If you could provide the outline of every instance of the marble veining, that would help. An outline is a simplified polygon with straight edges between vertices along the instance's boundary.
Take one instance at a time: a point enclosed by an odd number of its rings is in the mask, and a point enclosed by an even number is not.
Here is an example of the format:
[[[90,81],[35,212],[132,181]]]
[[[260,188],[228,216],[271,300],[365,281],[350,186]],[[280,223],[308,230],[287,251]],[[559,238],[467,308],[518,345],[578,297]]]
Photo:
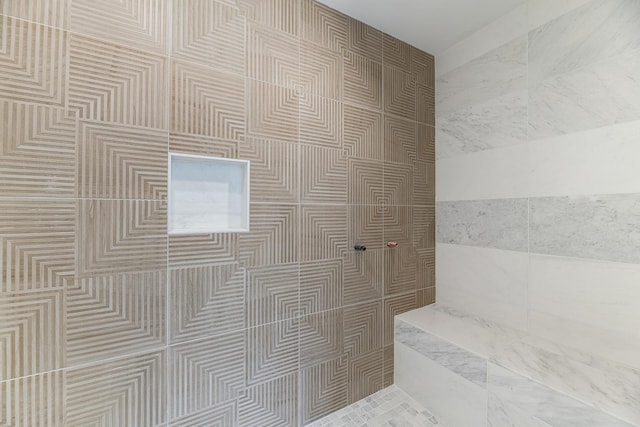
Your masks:
[[[396,341],[401,343],[425,356],[470,381],[482,387],[486,387],[487,364],[486,360],[472,353],[454,345],[449,342],[400,320],[396,318],[394,337]]]
[[[490,391],[488,394],[488,410],[487,427],[553,427],[548,424],[528,414],[509,401],[509,395],[503,399],[496,394]]]
[[[527,237],[528,219],[528,199],[498,199],[496,200],[479,200],[448,202],[437,202],[436,207],[436,238],[438,243],[445,243],[487,247],[518,251],[528,251]]]

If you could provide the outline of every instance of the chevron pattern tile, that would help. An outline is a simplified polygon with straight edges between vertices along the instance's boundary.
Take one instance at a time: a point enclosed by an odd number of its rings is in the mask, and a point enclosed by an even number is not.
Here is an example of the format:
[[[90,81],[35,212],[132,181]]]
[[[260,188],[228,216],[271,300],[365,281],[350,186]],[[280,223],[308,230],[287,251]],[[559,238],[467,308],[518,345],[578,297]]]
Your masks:
[[[199,235],[169,236],[168,243],[168,266],[171,267],[203,266],[213,264],[228,264],[236,261],[237,251],[237,234],[231,233],[214,233],[216,234]]]
[[[381,390],[383,388],[384,354],[382,349],[363,354],[349,359],[348,374],[349,381],[348,386],[348,402],[353,403]]]
[[[166,316],[166,273],[162,271],[145,273],[118,274],[87,279],[78,279],[72,286],[67,286],[66,299],[66,333],[67,365],[71,366],[98,361],[105,358],[121,356],[137,352],[157,349],[165,346]]]
[[[416,119],[420,122],[431,126],[435,126],[435,88],[417,83],[415,95],[416,103]]]
[[[346,406],[347,404],[347,378],[348,372],[346,358],[341,357],[310,367],[306,368],[301,371],[301,394],[302,398],[301,411],[302,423],[306,424],[322,417]]]
[[[348,50],[376,62],[380,63],[382,62],[383,42],[383,33],[380,31],[364,23],[352,18],[349,18],[348,31]]]
[[[343,290],[342,279],[343,275],[342,268],[342,259],[335,260],[325,260],[301,263],[300,268],[300,313],[305,315],[338,308],[342,306],[342,298]]]
[[[300,87],[305,91],[312,94],[340,101],[342,98],[342,54],[309,42],[302,42],[300,52]]]
[[[94,200],[86,199],[78,201],[77,224],[77,272],[82,277],[119,272],[131,272],[162,269],[166,266],[167,250],[166,221],[166,203],[158,201]]]
[[[237,141],[229,140],[222,140],[201,135],[191,135],[185,134],[169,133],[169,151],[172,152],[190,154],[229,158],[237,158]]]
[[[220,335],[196,341],[192,341],[170,346],[169,351],[169,380],[171,419],[178,418],[220,403],[233,400],[242,394],[245,387],[244,367],[245,363],[245,331],[240,331],[224,335]]]
[[[298,381],[298,373],[293,373],[268,382],[248,387],[245,395],[239,401],[239,427],[270,426],[298,426]]]
[[[342,104],[337,101],[308,94],[303,94],[300,98],[300,142],[312,145],[324,146],[330,148],[342,149]]]
[[[251,386],[260,383],[297,372],[299,365],[299,321],[294,318],[247,329],[247,352],[253,356],[247,359],[246,371],[247,385]]]
[[[431,288],[435,288],[435,248],[431,248],[429,249],[417,249],[417,278],[416,282],[418,290],[423,290]]]
[[[287,33],[296,36],[299,34],[299,0],[227,0],[230,2],[237,2],[238,6],[244,13],[250,21],[254,22],[281,32]]]
[[[79,118],[164,129],[166,125],[166,111],[165,104],[167,99],[166,88],[167,78],[166,61],[164,57],[150,54],[132,49],[79,36],[71,35],[70,40],[69,90],[69,108],[78,112]]]
[[[247,85],[248,89],[247,118],[247,136],[285,141],[297,142],[299,138],[299,124],[298,97],[295,91],[262,82],[248,81]]]
[[[383,40],[383,54],[385,65],[389,65],[408,72],[412,71],[413,48],[408,44],[394,37],[384,33]]]
[[[346,205],[337,206],[321,205],[302,205],[300,213],[301,226],[300,233],[301,238],[300,257],[301,261],[342,258],[347,249],[347,209]]]
[[[0,87],[0,98],[16,101],[32,102],[49,105],[64,106],[66,101],[65,87],[67,63],[67,40],[66,33],[61,30],[34,24],[6,16],[0,16],[0,79],[3,83]],[[7,7],[0,3],[0,7]]]
[[[393,344],[394,316],[407,312],[416,308],[417,304],[416,297],[416,292],[413,292],[401,295],[386,297],[383,302],[383,345],[386,346]]]
[[[298,203],[299,199],[299,170],[298,145],[286,142],[269,141],[249,138],[246,142],[241,145],[239,151],[239,158],[251,161],[251,201],[256,202]]]
[[[171,57],[200,64],[234,73],[243,75],[245,70],[245,19],[237,8],[217,2],[202,0],[175,0],[173,4],[173,31]]]
[[[344,310],[344,352],[350,359],[365,353],[378,350],[382,348],[382,336],[380,332],[382,329],[382,301],[367,303],[346,307]]]
[[[417,156],[417,127],[415,122],[396,117],[385,115],[384,120],[384,160],[392,162],[413,164]]]
[[[253,79],[288,88],[292,88],[299,82],[300,48],[300,42],[297,37],[255,24],[249,24],[247,32],[247,76]]]
[[[165,374],[166,356],[163,350],[100,363],[66,371],[66,406],[65,427],[76,427],[97,426],[101,427],[120,426],[154,426],[163,425],[166,421],[166,378]]]
[[[167,146],[168,136],[166,132],[152,129],[143,129],[103,123],[81,122],[79,127],[78,144],[77,188],[79,197],[90,198],[133,199],[167,199]]]
[[[405,72],[389,66],[385,66],[383,70],[384,84],[384,113],[391,114],[410,120],[416,120],[416,95],[417,97],[416,85],[412,78],[411,74]]]
[[[435,164],[435,127],[422,124],[417,124],[417,138],[416,142],[417,160],[426,162],[431,164]]]
[[[99,39],[147,51],[166,53],[168,31],[167,2],[159,0],[74,0],[70,3],[69,12],[69,27],[71,31]]]
[[[173,420],[169,425],[172,427],[225,427],[237,425],[237,407],[236,402],[233,401],[213,406],[204,410]]]
[[[346,152],[350,157],[378,160],[383,160],[383,151],[382,114],[379,112],[368,110],[346,104],[344,105],[343,145]]]
[[[318,2],[311,0],[301,0],[302,5],[301,14],[301,35],[303,39],[333,50],[340,53],[347,47],[348,17]]]
[[[202,135],[229,140],[243,140],[245,132],[245,120],[244,79],[239,76],[229,74],[188,63],[172,61],[171,66],[171,131],[175,133]]]
[[[0,3],[0,15],[15,17],[24,20],[46,25],[51,27],[65,29],[67,28],[67,18],[68,0],[2,0]]]
[[[300,158],[301,172],[301,194],[300,198],[302,203],[334,203],[339,204],[347,202],[347,159],[342,150],[331,149],[304,145],[300,149]]]
[[[381,204],[384,200],[384,189],[382,172],[384,168],[383,162],[361,159],[349,159],[348,170],[348,202],[351,204]]]
[[[413,175],[414,186],[412,187],[413,193],[412,198],[414,204],[423,206],[427,205],[431,205],[435,203],[435,164],[424,162],[414,162]]]
[[[303,368],[308,367],[340,357],[343,353],[343,309],[337,309],[309,315],[302,317],[300,321],[300,366]]]
[[[413,241],[413,217],[412,206],[390,206],[384,208],[384,241],[394,241],[403,246],[411,246]]]
[[[37,105],[0,101],[0,122],[4,124],[0,132],[0,196],[70,196],[74,195],[75,145],[76,121],[66,117],[64,109]]]
[[[414,186],[414,166],[407,164],[393,163],[385,162],[383,175],[384,179],[384,197],[385,203],[392,205],[410,205],[416,202],[413,200]]]
[[[415,249],[411,246],[401,246],[385,252],[385,296],[390,295],[410,292],[416,290],[417,256]]]
[[[56,427],[64,425],[64,373],[59,370],[38,375],[30,376],[12,380],[0,382],[0,425],[5,426],[25,427],[29,426],[48,427]]]
[[[368,108],[378,110],[382,109],[383,81],[382,65],[378,62],[375,62],[363,56],[348,51],[344,53],[343,62],[343,71],[344,101],[350,103],[356,104]]]
[[[412,73],[414,80],[418,83],[431,88],[435,88],[435,61],[434,56],[415,48],[412,48]]]
[[[0,381],[12,379],[61,368],[64,364],[64,346],[59,344],[64,335],[63,296],[61,291],[48,291],[31,294],[19,294],[3,295],[0,299]]]
[[[255,326],[291,318],[298,316],[299,306],[299,278],[300,268],[297,263],[248,268],[247,274],[246,296],[247,312],[247,326]]]
[[[173,269],[169,272],[170,294],[170,343],[186,341],[224,333],[243,328],[245,324],[245,271],[236,264],[214,266],[188,267]]]
[[[413,206],[413,227],[414,233],[413,240],[413,244],[417,249],[435,248],[435,205],[429,206]]]
[[[365,252],[356,252],[352,251],[348,252],[343,261],[343,301],[345,305],[360,303],[364,301],[376,300],[382,298],[383,288],[383,250],[373,250],[369,249]]]
[[[238,236],[238,259],[247,266],[267,265],[298,262],[299,218],[299,207],[295,205],[261,205],[251,204],[250,232]]]
[[[380,249],[384,247],[383,237],[384,217],[384,209],[382,206],[364,205],[349,205],[348,209],[349,221],[349,249],[357,244],[366,246],[368,250]]]
[[[0,292],[8,294],[23,291],[36,291],[64,287],[66,278],[72,277],[74,270],[74,244],[75,204],[74,200],[32,199],[3,199],[0,213]]]

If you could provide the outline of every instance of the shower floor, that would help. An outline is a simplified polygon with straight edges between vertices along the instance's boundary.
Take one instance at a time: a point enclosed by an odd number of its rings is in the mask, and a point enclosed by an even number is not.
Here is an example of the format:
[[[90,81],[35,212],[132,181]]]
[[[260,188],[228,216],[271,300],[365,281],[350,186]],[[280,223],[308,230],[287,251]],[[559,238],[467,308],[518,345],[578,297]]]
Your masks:
[[[306,427],[380,427],[384,426],[403,427],[445,427],[425,408],[396,386],[392,385],[368,397],[312,423]]]

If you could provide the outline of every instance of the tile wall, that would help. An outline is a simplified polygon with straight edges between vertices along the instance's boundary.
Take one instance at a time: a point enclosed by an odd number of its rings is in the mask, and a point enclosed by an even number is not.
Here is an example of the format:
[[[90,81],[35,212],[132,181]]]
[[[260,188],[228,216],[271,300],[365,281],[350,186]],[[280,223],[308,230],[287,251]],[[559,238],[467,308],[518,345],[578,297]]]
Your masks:
[[[434,57],[310,0],[0,0],[0,424],[15,426],[301,426],[393,383],[393,315],[434,302],[435,211],[434,192]],[[167,236],[167,151],[252,160],[250,233]],[[353,252],[355,242],[368,246],[366,253]],[[401,243],[394,251],[384,247],[388,239]]]

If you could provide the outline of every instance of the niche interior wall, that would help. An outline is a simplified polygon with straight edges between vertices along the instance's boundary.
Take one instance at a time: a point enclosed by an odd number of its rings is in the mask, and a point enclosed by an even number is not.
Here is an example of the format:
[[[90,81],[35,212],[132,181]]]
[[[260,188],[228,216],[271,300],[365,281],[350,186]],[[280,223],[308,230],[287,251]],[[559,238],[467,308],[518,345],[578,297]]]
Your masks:
[[[0,424],[15,426],[299,426],[373,393],[393,381],[392,315],[434,302],[434,57],[311,0],[157,0],[0,0]],[[250,233],[171,236],[167,234],[167,160],[168,151],[252,160]],[[369,247],[363,254],[352,250],[355,242]],[[399,248],[386,248],[387,239],[399,242]]]

